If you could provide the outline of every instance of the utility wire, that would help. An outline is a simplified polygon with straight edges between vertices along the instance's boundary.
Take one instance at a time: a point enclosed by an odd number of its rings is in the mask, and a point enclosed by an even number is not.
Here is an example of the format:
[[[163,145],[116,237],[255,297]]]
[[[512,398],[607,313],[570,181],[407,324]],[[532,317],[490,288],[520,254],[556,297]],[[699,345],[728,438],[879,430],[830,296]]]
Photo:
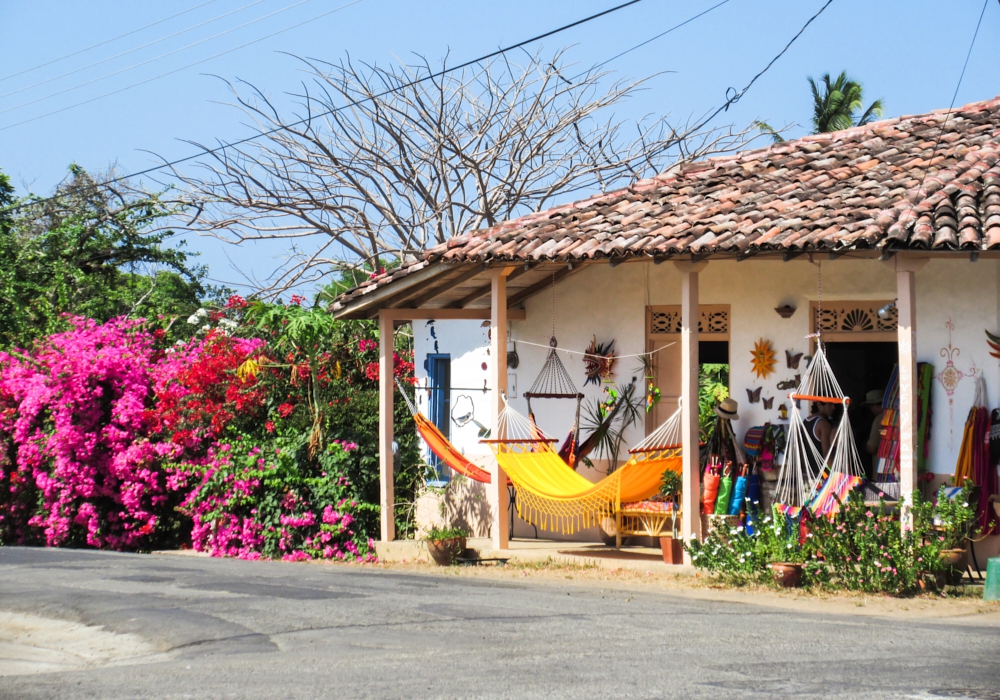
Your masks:
[[[245,138],[223,144],[211,149],[204,149],[197,153],[129,174],[110,179],[94,187],[105,186],[165,169],[199,158],[205,155],[211,155],[280,131],[288,127],[304,124],[314,119],[329,115],[354,106],[380,98],[394,92],[408,88],[454,71],[462,69],[540,40],[568,30],[637,4],[643,0],[628,0],[628,1],[530,38],[497,50],[455,66],[438,71],[374,95],[283,126],[263,131]],[[58,199],[57,194],[49,197],[37,199],[5,209],[5,213],[16,211],[27,206],[39,204]],[[0,128],[2,131],[32,120]],[[362,0],[354,0],[353,5]]]
[[[128,90],[179,72],[257,43],[312,22],[351,6],[364,1],[365,0],[355,0],[339,7],[259,38],[208,57],[188,64],[147,79],[92,98],[40,115],[15,123],[0,128],[3,131],[81,106]],[[301,0],[306,3],[311,0]]]
[[[985,0],[977,23],[976,28],[967,52],[960,75],[953,94],[944,123],[942,125],[931,153],[931,159],[933,160],[952,114],[955,102],[967,68],[978,34],[989,0]],[[929,173],[929,167],[924,173],[919,186],[916,191],[918,194],[923,191],[925,181]]]
[[[209,0],[200,4],[125,33],[51,60],[6,76],[0,79],[0,82],[37,70],[100,47],[152,27],[213,3],[218,0]]]
[[[6,109],[0,110],[1,114],[16,110],[78,89],[134,69],[220,37],[279,14],[311,1],[313,0],[298,0],[297,2],[280,9],[187,45],[93,79]],[[189,65],[196,65],[204,60],[200,61]]]
[[[598,64],[590,69],[592,71],[600,68],[615,60],[652,42],[688,24],[723,5],[727,4],[731,0],[722,0],[722,1],[710,7],[696,15],[626,50]]]
[[[1,95],[0,99],[32,89],[94,67],[167,40],[214,22],[233,14],[241,12],[266,0],[255,0],[248,4],[181,30],[103,59],[61,74],[9,92]]]
[[[728,111],[729,107],[739,101],[759,78],[765,74],[788,50],[812,23],[832,4],[833,0],[827,0],[823,6],[813,15],[789,41],[781,51],[757,74],[751,80],[743,89],[737,92],[733,87],[728,88],[726,94],[727,98],[725,103],[718,108],[695,127],[693,131],[699,130],[708,124],[721,112]]]

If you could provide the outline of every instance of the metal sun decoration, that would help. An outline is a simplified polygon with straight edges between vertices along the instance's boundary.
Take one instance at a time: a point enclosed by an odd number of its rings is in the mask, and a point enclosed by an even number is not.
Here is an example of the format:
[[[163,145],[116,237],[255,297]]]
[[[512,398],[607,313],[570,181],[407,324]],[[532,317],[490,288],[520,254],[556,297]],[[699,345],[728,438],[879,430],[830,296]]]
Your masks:
[[[776,363],[776,355],[773,347],[770,341],[762,338],[755,343],[755,348],[751,351],[752,357],[752,369],[756,374],[758,379],[764,379],[773,374]]]

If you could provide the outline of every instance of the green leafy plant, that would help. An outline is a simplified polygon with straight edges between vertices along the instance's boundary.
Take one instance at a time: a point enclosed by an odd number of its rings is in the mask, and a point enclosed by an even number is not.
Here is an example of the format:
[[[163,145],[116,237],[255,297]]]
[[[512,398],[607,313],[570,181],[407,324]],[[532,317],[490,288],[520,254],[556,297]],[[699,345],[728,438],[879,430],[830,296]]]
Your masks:
[[[660,489],[659,493],[663,496],[674,502],[681,493],[683,481],[681,475],[671,469],[666,469],[663,474],[661,481]]]
[[[699,366],[699,392],[698,396],[699,410],[699,427],[702,439],[707,440],[716,416],[714,409],[720,402],[729,397],[729,364],[720,364],[706,363]]]
[[[739,585],[750,583],[766,583],[772,580],[768,565],[777,562],[801,563],[805,556],[798,544],[796,534],[783,517],[778,519],[768,516],[759,521],[757,530],[752,535],[742,526],[715,529],[701,542],[694,540],[685,544],[695,566],[714,574],[724,582]]]
[[[645,397],[637,395],[635,381],[605,387],[606,398],[603,402],[594,400],[584,404],[581,422],[581,436],[597,433],[597,445],[594,452],[598,457],[609,461],[608,473],[614,472],[618,467],[618,462],[626,443],[628,429],[639,422],[644,414]],[[584,459],[588,466],[593,466],[589,459]]]
[[[449,526],[433,526],[425,535],[426,540],[436,542],[458,538],[464,538],[469,536],[468,531],[461,527]]]

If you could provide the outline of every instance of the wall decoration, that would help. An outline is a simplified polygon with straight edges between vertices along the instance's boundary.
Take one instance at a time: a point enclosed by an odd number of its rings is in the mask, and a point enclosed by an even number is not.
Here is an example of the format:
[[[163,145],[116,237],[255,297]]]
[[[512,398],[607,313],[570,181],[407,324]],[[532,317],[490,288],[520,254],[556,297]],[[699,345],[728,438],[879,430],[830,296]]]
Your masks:
[[[752,404],[757,403],[760,401],[762,387],[759,387],[755,389],[746,389],[748,397],[748,402]]]
[[[961,354],[961,350],[952,344],[952,332],[955,328],[950,316],[945,325],[948,330],[949,341],[947,347],[941,349],[940,356],[946,358],[946,366],[935,376],[944,389],[948,397],[949,411],[949,448],[954,447],[954,417],[953,413],[954,405],[954,394],[962,379],[967,376],[975,376],[977,369],[974,362],[970,373],[964,373],[955,366],[954,359]]]
[[[800,362],[803,357],[804,353],[793,354],[792,351],[786,350],[786,361],[788,369],[793,369],[798,370],[799,368]]]
[[[776,362],[776,354],[770,341],[762,338],[755,343],[755,348],[751,351],[752,357],[752,368],[758,378],[765,378],[773,373]]]
[[[771,410],[773,407],[774,397],[771,397],[762,399],[763,407],[766,410]]]
[[[614,366],[617,360],[614,350],[614,338],[606,343],[598,344],[595,335],[585,353],[583,359],[587,378],[584,383],[585,387],[589,383],[599,384],[603,381],[612,381]]]
[[[786,404],[782,403],[779,407],[778,410],[779,415],[779,419],[784,420],[788,420],[788,408]]]
[[[777,389],[781,390],[785,390],[794,389],[800,385],[801,381],[801,375],[797,374],[794,378],[785,380],[777,383]]]

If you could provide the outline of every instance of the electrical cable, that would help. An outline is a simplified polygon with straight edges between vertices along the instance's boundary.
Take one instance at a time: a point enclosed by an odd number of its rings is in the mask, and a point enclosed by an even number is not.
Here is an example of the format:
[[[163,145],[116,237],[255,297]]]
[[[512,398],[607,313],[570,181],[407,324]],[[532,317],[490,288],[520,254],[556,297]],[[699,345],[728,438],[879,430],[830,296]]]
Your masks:
[[[2,114],[41,102],[66,93],[126,72],[212,40],[274,16],[313,0],[298,0],[297,2],[275,11],[252,20],[189,44],[132,65],[62,90],[1,110],[0,114]],[[215,57],[211,57],[191,64],[187,68]],[[259,40],[262,40],[274,35],[269,35]]]
[[[744,88],[738,92],[732,87],[728,88],[726,93],[727,99],[725,103],[718,108],[691,130],[696,131],[701,129],[714,119],[721,111],[728,111],[729,107],[740,100],[757,80],[771,68],[777,60],[781,58],[810,25],[832,4],[833,0],[827,0],[823,6],[806,22],[784,47],[760,72],[756,74]]]
[[[0,95],[0,99],[22,92],[26,91],[94,67],[159,43],[214,22],[233,14],[240,12],[265,1],[266,0],[254,0],[253,2],[225,13],[165,36],[92,63],[18,89]]]
[[[179,72],[273,37],[317,20],[346,8],[364,1],[365,0],[355,0],[339,7],[259,38],[232,48],[147,79],[62,108],[2,127],[0,127],[0,131],[3,131],[81,106],[128,90]],[[112,184],[112,180],[104,184]],[[312,0],[301,0],[307,2]]]
[[[628,0],[625,2],[575,21],[452,67],[443,69],[361,100],[353,101],[343,106],[279,127],[263,131],[248,137],[231,142],[224,143],[214,148],[204,149],[197,153],[142,170],[110,179],[94,186],[95,189],[178,165],[208,155],[214,154],[277,132],[288,127],[300,125],[317,118],[329,115],[416,85],[489,59],[534,42],[595,20],[641,2],[643,0]],[[11,213],[27,206],[40,204],[58,199],[58,194],[49,197],[36,199],[5,209],[3,213]],[[31,119],[26,121],[0,128],[1,131],[35,120]],[[349,4],[355,4],[362,0],[356,0]]]
[[[22,70],[4,77],[0,78],[0,82],[25,74],[92,50],[139,32],[211,4],[218,0],[208,0],[200,4],[125,33],[64,55],[33,67]]]
[[[953,108],[969,62],[989,0],[985,0],[979,17],[973,37],[966,55],[962,70],[952,97],[945,120],[941,127],[933,148],[931,152],[931,161],[939,146],[949,121],[953,113]],[[923,191],[925,181],[929,173],[929,168],[924,173],[916,192],[919,193]]]

